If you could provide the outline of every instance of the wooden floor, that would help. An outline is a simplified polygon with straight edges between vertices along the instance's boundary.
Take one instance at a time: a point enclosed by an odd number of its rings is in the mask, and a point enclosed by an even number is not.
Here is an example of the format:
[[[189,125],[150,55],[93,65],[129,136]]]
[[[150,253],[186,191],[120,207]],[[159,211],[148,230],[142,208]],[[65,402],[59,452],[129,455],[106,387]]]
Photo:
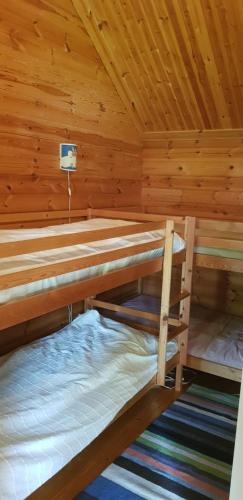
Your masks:
[[[240,394],[240,385],[242,385],[238,382],[227,379],[209,374],[201,372],[198,372],[195,381],[198,384],[212,389],[224,392],[230,394]]]

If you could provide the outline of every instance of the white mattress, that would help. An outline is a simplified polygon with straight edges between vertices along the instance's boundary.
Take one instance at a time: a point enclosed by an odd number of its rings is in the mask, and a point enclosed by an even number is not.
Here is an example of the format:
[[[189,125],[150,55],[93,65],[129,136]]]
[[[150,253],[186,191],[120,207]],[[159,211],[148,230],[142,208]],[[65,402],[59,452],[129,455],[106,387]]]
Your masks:
[[[243,318],[238,317],[213,311],[201,306],[192,304],[189,331],[188,354],[209,361],[211,361],[235,368],[243,369]],[[149,311],[155,313],[159,313],[160,309],[160,298],[144,295],[140,296],[132,299],[123,304],[127,307],[134,308],[145,311]],[[148,323],[147,320],[136,318],[136,321],[142,324]]]
[[[160,239],[164,234],[164,230],[159,230],[120,238],[116,238],[58,249],[5,258],[0,259],[0,275],[4,275],[11,271],[11,272],[30,269],[35,265],[43,266],[49,263],[62,260],[67,260],[130,246]],[[126,266],[155,258],[162,255],[163,248],[141,253],[127,258],[120,259],[100,265],[50,278],[19,286],[0,291],[0,305],[16,299],[38,293],[91,277],[106,274],[106,273]],[[134,223],[133,221],[129,221],[106,219],[91,219],[91,220],[68,224],[51,226],[45,228],[29,229],[0,230],[0,243],[12,241],[23,240],[54,235],[67,234],[73,232],[85,231],[97,229],[116,227]],[[174,253],[182,250],[185,246],[184,242],[177,233],[174,238]]]
[[[74,321],[59,332],[48,337],[36,341],[0,359],[0,430],[0,500],[22,500],[58,471],[93,440],[111,421],[126,402],[147,384],[156,373],[157,363],[157,339],[145,333],[140,333],[133,329],[101,316],[97,311],[93,310],[77,317]],[[168,345],[167,360],[176,353],[177,347],[176,342],[170,342]]]
[[[221,313],[216,313],[200,306],[193,306],[190,323],[190,329],[188,349],[188,354],[209,361],[211,361],[232,367],[242,369],[243,367],[243,318],[233,316]]]

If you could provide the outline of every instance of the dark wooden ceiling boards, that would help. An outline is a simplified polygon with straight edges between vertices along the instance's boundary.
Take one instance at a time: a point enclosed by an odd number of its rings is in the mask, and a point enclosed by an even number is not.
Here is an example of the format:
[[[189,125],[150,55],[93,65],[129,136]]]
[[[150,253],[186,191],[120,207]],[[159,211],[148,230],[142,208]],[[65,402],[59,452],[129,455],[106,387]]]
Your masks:
[[[142,131],[171,130],[217,129],[239,128],[243,126],[243,0],[81,0],[72,0],[120,96],[127,108],[137,128]]]

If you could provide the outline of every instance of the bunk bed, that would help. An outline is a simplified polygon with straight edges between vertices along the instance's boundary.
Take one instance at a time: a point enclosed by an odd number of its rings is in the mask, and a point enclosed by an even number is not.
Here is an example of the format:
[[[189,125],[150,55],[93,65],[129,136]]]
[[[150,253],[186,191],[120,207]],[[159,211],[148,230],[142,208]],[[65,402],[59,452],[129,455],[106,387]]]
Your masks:
[[[22,214],[3,219],[4,228],[0,235],[0,288],[2,295],[0,310],[0,328],[1,332],[10,327],[73,303],[85,300],[85,312],[60,331],[0,357],[1,407],[1,427],[4,431],[1,440],[3,460],[0,473],[2,498],[24,498],[28,495],[35,497],[33,491],[55,474],[62,474],[62,468],[76,456],[81,456],[84,448],[115,419],[122,414],[154,385],[164,386],[166,374],[172,369],[176,369],[176,393],[181,393],[182,368],[186,361],[187,340],[190,305],[195,219],[188,217],[181,221],[180,230],[184,240],[175,235],[174,221],[147,214],[125,213],[89,209],[70,214],[82,221],[50,228],[16,230],[10,226],[23,219]],[[160,310],[158,314],[132,309],[133,316],[146,319],[157,326],[143,326],[129,320],[120,322],[102,315],[94,308],[115,312],[117,307],[126,317],[128,311],[125,307],[97,299],[97,294],[162,270],[163,272]],[[171,293],[171,275],[173,265],[181,265],[181,289],[176,295]],[[170,317],[170,307],[177,303],[181,306],[178,319]],[[68,280],[43,283],[45,279],[68,275]],[[65,219],[65,213],[59,213],[56,218]],[[72,482],[72,465],[68,471]],[[40,216],[32,214],[33,222]],[[41,280],[43,287],[35,286]],[[81,271],[78,277],[72,273]],[[130,240],[124,245],[124,238]],[[122,238],[120,245],[117,238]]]
[[[240,382],[243,365],[243,318],[222,312],[209,310],[205,307],[195,306],[192,309],[187,365],[192,368]],[[197,223],[195,245],[195,260],[194,265],[198,267],[243,273],[243,223],[227,221],[204,220],[200,219]]]
[[[202,305],[196,303],[191,305],[191,308],[186,367],[240,382],[243,365],[243,318],[217,310],[210,309]],[[201,219],[196,222],[194,257],[194,269],[198,267],[243,273],[243,223],[225,221],[205,220]],[[142,310],[146,308],[156,313],[159,309],[159,300],[149,294],[135,297],[123,304],[128,308],[136,307]],[[181,222],[181,217],[172,217],[175,223],[175,229]],[[140,292],[143,293],[143,287]]]

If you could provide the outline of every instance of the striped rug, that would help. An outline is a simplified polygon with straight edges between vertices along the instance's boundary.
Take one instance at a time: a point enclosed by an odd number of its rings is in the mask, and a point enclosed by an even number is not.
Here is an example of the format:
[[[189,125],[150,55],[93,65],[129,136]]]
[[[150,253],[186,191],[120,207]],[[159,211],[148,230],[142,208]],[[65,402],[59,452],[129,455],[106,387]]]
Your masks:
[[[229,496],[229,489],[236,425],[238,402],[238,397],[207,389],[194,383],[186,393],[182,396],[154,421],[136,441],[83,492],[76,497],[79,500],[98,500],[183,499],[189,500],[214,499],[226,500]]]

